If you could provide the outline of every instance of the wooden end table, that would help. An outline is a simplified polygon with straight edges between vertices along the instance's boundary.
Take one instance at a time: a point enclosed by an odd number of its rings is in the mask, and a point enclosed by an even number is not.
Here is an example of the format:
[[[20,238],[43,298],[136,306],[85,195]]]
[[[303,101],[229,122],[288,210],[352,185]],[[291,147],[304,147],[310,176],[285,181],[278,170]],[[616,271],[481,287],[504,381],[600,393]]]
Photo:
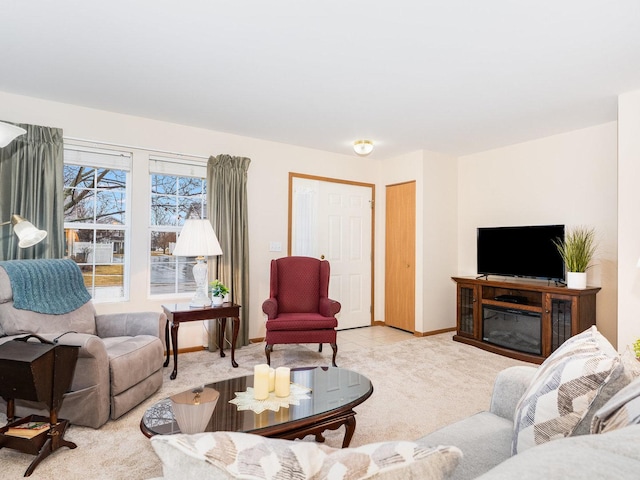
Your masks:
[[[177,377],[178,357],[178,331],[180,323],[194,321],[218,319],[221,323],[218,334],[218,343],[221,357],[225,357],[223,341],[227,318],[232,318],[233,322],[233,330],[231,346],[231,363],[234,368],[238,367],[235,357],[235,346],[239,330],[240,322],[240,305],[228,302],[220,306],[191,307],[188,303],[161,305],[167,317],[167,322],[165,328],[166,356],[164,367],[168,366],[170,358],[169,324],[171,324],[171,344],[173,351],[174,368],[170,376],[171,381]]]

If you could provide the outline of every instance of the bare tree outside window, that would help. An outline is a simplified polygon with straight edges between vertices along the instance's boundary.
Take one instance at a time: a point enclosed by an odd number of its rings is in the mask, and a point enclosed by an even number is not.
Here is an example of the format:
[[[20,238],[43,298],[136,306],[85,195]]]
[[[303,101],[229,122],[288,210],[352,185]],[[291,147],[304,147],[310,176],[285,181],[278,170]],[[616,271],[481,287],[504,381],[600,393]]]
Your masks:
[[[122,299],[125,295],[124,271],[127,210],[126,202],[128,173],[123,170],[94,167],[87,165],[64,164],[64,180],[65,184],[63,204],[65,223],[66,247],[66,256],[77,262],[82,270],[86,286],[94,299]]]

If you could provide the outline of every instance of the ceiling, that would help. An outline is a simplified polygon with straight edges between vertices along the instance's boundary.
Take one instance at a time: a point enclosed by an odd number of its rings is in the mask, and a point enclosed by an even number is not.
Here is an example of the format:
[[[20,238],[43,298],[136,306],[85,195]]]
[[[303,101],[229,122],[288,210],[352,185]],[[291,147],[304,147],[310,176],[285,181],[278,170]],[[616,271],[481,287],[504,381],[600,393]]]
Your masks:
[[[640,1],[636,0],[367,0],[115,0],[96,2],[81,0],[32,0],[4,2],[0,16],[0,90],[8,92],[351,155],[351,143],[358,138],[372,139],[376,145],[372,158],[386,158],[421,149],[455,155],[467,154],[616,120],[618,94],[640,89]]]

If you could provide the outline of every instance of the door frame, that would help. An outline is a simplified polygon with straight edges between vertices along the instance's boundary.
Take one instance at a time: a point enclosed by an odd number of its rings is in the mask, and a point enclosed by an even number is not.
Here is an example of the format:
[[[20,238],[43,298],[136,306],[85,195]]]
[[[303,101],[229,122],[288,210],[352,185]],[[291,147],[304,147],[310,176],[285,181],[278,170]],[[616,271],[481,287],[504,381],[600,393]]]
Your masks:
[[[371,295],[370,318],[370,325],[374,325],[375,299],[374,294],[375,290],[374,287],[375,283],[374,270],[375,246],[375,184],[318,176],[292,172],[289,172],[288,191],[288,222],[287,245],[287,255],[291,256],[292,234],[293,196],[293,182],[295,178],[299,178],[333,183],[337,183],[363,187],[371,189],[371,256],[370,260],[371,276],[370,295]]]

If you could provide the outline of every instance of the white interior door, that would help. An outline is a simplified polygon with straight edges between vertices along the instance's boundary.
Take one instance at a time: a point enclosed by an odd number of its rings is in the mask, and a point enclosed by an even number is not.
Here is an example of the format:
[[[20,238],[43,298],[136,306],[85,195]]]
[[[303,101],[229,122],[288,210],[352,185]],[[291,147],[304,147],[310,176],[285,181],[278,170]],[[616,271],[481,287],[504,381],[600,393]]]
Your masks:
[[[331,267],[331,275],[329,289],[329,297],[339,301],[343,307],[338,315],[339,329],[352,328],[371,325],[372,305],[372,244],[373,190],[372,186],[352,184],[319,179],[293,176],[291,186],[291,255],[302,255],[329,260]]]

